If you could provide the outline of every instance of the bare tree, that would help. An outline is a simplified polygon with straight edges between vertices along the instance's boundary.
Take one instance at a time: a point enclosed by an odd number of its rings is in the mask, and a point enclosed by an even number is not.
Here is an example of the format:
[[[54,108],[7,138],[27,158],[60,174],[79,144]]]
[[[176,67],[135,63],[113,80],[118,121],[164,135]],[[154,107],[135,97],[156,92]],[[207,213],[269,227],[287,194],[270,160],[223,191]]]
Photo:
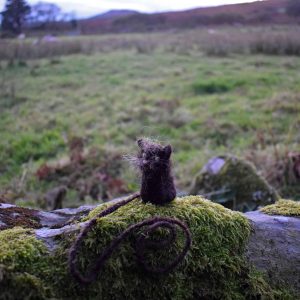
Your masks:
[[[31,13],[29,17],[29,22],[32,27],[44,29],[51,27],[52,25],[61,20],[62,16],[62,12],[60,7],[57,5],[52,3],[44,2],[38,2],[38,3],[32,6]]]

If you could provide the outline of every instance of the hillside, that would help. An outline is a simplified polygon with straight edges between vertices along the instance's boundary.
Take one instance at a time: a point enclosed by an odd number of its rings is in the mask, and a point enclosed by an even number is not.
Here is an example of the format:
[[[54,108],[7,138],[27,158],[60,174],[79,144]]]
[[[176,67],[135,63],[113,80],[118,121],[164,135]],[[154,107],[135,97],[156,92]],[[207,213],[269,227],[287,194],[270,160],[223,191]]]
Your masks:
[[[225,5],[214,7],[201,8],[184,11],[181,12],[169,13],[164,14],[169,22],[181,22],[186,21],[191,18],[204,17],[209,17],[213,18],[210,23],[221,23],[226,22],[226,15],[229,23],[231,15],[233,22],[235,18],[240,20],[240,22],[246,23],[250,23],[271,22],[278,23],[291,22],[290,17],[286,13],[286,8],[288,0],[265,0],[263,1],[259,1],[248,3]]]
[[[125,10],[111,10],[101,14],[96,15],[92,17],[88,18],[88,20],[97,20],[110,19],[123,17],[135,14],[138,14],[139,12],[133,10],[129,10],[123,9]]]
[[[219,6],[193,9],[184,11],[149,14],[139,13],[134,12],[124,15],[124,13],[119,14],[110,12],[99,17],[87,19],[80,22],[83,33],[120,32],[139,32],[186,28],[193,28],[199,26],[225,25],[248,24],[254,25],[257,24],[288,24],[298,22],[295,18],[290,17],[286,12],[286,7],[289,0],[267,0],[263,1],[258,1],[250,3],[226,5]]]

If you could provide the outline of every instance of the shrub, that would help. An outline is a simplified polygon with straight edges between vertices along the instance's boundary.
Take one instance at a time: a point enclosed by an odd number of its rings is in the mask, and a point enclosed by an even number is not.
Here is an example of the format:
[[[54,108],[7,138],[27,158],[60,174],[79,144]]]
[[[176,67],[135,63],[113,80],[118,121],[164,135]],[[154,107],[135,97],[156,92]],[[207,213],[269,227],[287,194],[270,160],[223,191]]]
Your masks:
[[[221,93],[228,92],[239,86],[241,86],[245,84],[244,80],[225,78],[213,78],[194,83],[192,86],[193,91],[197,94],[208,94]]]
[[[45,158],[53,156],[57,153],[58,149],[64,145],[63,140],[61,136],[58,132],[54,131],[48,131],[42,134],[30,132],[24,133],[10,145],[8,150],[13,158],[14,162],[17,164],[21,164],[26,162],[30,160],[30,159],[37,160],[41,158]]]

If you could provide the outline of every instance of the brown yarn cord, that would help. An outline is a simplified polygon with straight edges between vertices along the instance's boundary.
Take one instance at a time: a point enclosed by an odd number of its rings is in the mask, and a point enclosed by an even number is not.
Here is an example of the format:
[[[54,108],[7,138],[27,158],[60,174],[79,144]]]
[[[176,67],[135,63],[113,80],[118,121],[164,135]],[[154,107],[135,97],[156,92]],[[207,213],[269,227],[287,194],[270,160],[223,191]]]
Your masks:
[[[191,234],[186,224],[177,219],[168,217],[154,217],[137,223],[130,226],[115,238],[114,238],[109,246],[105,248],[92,266],[87,271],[84,275],[79,271],[76,265],[77,260],[76,257],[83,240],[91,228],[96,225],[97,219],[112,213],[122,206],[127,204],[140,196],[140,193],[136,193],[101,212],[89,222],[77,237],[69,252],[69,269],[74,278],[82,285],[91,283],[96,280],[98,274],[106,261],[112,254],[114,250],[118,248],[122,241],[128,237],[132,232],[143,227],[147,226],[137,239],[135,246],[136,253],[138,261],[146,271],[150,273],[161,274],[167,273],[173,270],[184,258],[191,246]],[[162,249],[167,247],[176,240],[176,226],[180,227],[184,232],[186,239],[185,244],[183,249],[168,266],[161,268],[153,268],[147,265],[144,255],[145,249],[150,248],[155,250]],[[146,237],[150,235],[158,228],[164,228],[169,231],[169,235],[165,238],[163,240],[153,241],[146,240]]]

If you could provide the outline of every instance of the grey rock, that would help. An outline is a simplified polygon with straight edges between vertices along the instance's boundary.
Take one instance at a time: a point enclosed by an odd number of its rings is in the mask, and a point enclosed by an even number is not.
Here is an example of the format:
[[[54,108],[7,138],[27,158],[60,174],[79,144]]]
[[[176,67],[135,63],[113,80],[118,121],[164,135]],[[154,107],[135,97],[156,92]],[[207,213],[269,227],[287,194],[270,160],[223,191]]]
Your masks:
[[[15,207],[15,205],[4,203],[0,203],[0,208],[4,208]]]
[[[271,216],[257,211],[245,213],[245,216],[250,220],[253,230],[250,237],[247,249],[247,256],[250,262],[254,264],[260,271],[264,272],[271,283],[282,285],[282,282],[293,288],[300,293],[300,218],[280,216]]]
[[[218,157],[212,157],[202,169],[201,172],[206,172],[214,175],[219,173],[223,166],[225,165],[226,161],[224,158]]]
[[[93,209],[99,205],[84,205],[86,206],[81,206],[77,208],[66,208],[54,210],[53,213],[57,214],[72,215],[72,216],[77,215],[81,213],[84,213],[89,212]]]
[[[52,251],[56,249],[57,244],[55,240],[55,237],[65,234],[78,231],[88,223],[88,221],[84,222],[82,222],[77,224],[67,225],[60,228],[54,229],[49,228],[45,227],[40,229],[35,230],[35,234],[38,239],[42,240],[50,251]]]

